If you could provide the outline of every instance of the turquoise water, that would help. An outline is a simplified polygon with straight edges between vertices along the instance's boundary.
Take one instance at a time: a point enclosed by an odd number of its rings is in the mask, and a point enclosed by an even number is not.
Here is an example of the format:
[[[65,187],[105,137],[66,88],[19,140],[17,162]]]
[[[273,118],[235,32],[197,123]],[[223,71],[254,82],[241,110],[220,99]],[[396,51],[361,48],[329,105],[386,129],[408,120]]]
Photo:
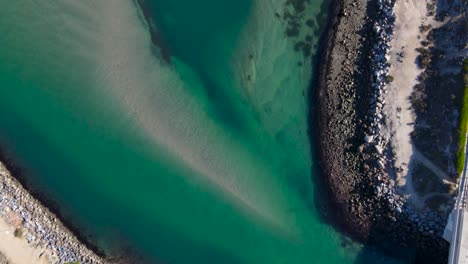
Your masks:
[[[122,245],[133,245],[153,263],[338,263],[390,261],[383,256],[366,251],[358,244],[342,245],[343,237],[322,221],[315,206],[312,168],[314,163],[307,134],[308,90],[312,69],[310,60],[294,50],[294,41],[285,37],[285,24],[274,15],[284,10],[284,1],[250,0],[225,1],[155,0],[149,2],[152,25],[164,41],[164,49],[170,56],[170,64],[162,59],[158,48],[152,45],[148,25],[137,5],[129,0],[100,1],[84,0],[32,1],[19,0],[0,2],[0,145],[21,165],[28,180],[58,204],[69,220],[103,248],[115,254]],[[307,15],[314,19],[320,12],[321,1],[315,0],[308,6]]]

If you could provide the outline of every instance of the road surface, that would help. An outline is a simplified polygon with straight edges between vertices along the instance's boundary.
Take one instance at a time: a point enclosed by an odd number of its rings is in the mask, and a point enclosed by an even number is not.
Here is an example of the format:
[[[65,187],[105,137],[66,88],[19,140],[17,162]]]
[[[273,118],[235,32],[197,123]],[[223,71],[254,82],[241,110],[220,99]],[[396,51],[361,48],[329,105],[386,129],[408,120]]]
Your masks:
[[[459,192],[454,209],[449,218],[444,237],[450,242],[449,259],[448,264],[468,264],[468,209],[467,205],[468,199],[468,181],[467,177],[468,169],[468,156],[466,154],[464,168],[461,176],[459,188]],[[468,143],[465,147],[465,153],[468,153]],[[452,235],[445,235],[449,233]]]

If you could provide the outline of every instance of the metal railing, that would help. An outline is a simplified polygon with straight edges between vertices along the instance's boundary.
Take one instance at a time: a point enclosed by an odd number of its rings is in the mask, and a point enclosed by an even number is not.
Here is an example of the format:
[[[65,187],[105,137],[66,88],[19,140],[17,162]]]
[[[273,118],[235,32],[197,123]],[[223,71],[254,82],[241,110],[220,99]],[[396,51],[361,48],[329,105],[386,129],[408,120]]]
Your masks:
[[[450,244],[448,264],[460,264],[460,257],[467,257],[465,256],[460,256],[460,254],[468,254],[467,252],[460,252],[463,230],[464,215],[467,204],[468,186],[467,181],[468,159],[468,155],[465,155],[465,159],[464,166],[460,180],[459,191],[458,195],[453,212],[453,219],[452,240]],[[465,146],[465,153],[468,153],[468,143]],[[464,228],[468,228],[468,226]],[[468,134],[467,137],[468,140]]]

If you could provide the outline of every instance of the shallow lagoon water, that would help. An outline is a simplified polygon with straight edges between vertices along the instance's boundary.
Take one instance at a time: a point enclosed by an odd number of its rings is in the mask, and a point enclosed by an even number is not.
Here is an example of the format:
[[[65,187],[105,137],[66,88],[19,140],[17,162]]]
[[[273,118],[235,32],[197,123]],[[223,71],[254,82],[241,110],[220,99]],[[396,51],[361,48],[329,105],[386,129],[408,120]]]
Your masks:
[[[170,63],[162,59],[161,51],[151,43],[148,24],[135,2],[127,0],[101,1],[82,0],[36,1],[17,0],[0,3],[0,140],[2,148],[21,166],[29,182],[56,202],[67,218],[102,248],[112,252],[128,244],[138,249],[153,263],[351,263],[357,260],[383,260],[383,256],[363,253],[361,245],[342,246],[343,237],[320,219],[315,203],[312,169],[314,161],[307,132],[308,92],[312,69],[310,60],[294,50],[294,42],[284,36],[285,24],[274,15],[284,9],[284,2],[269,0],[215,1],[177,1],[153,0],[149,2],[152,25],[163,38],[164,52],[170,55]],[[319,15],[322,2],[317,0],[309,5],[308,13],[313,18]]]

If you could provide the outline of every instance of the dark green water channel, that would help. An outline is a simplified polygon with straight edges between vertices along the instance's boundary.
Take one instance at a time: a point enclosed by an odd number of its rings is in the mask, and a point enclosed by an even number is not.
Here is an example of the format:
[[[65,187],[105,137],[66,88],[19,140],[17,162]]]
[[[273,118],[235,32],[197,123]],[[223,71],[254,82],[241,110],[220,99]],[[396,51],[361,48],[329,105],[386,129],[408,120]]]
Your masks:
[[[20,165],[29,183],[56,202],[69,221],[89,235],[102,248],[112,251],[124,244],[133,245],[154,263],[351,263],[357,261],[390,261],[355,244],[343,245],[341,235],[321,221],[314,202],[313,163],[307,131],[307,95],[312,69],[310,60],[294,50],[294,41],[284,36],[285,25],[274,13],[284,11],[284,1],[243,0],[231,1],[154,0],[147,2],[152,23],[162,40],[165,54],[170,56],[170,64],[161,59],[160,50],[152,45],[148,25],[137,5],[131,0],[34,1],[17,0],[0,2],[0,141],[2,149]],[[312,0],[306,14],[315,20],[321,11],[322,0]],[[315,43],[319,36],[307,32]]]

